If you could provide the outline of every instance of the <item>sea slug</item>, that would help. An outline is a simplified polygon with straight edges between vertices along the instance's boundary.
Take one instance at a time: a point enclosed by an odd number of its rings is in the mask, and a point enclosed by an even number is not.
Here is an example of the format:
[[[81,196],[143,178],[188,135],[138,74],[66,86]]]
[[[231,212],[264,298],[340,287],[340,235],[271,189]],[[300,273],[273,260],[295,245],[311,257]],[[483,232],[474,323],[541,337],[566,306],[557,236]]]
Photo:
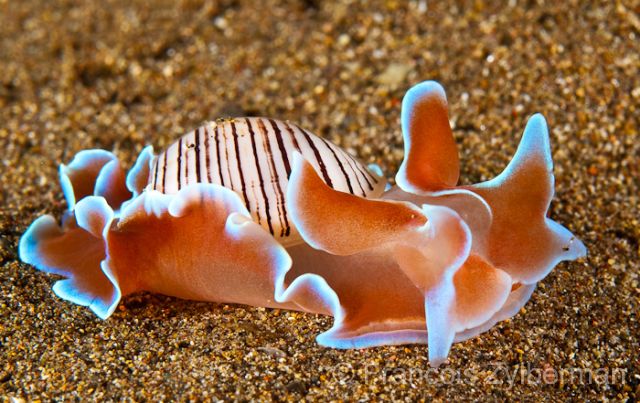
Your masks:
[[[430,363],[437,366],[445,360],[453,342],[465,340],[516,314],[531,296],[537,282],[543,279],[559,261],[576,259],[586,254],[585,246],[566,229],[546,216],[555,189],[548,132],[543,116],[531,116],[515,156],[501,175],[492,180],[469,186],[458,186],[459,161],[449,122],[445,92],[439,84],[428,80],[411,88],[403,100],[401,121],[406,153],[393,186],[389,187],[378,167],[368,167],[337,146],[289,122],[257,117],[218,120],[193,130],[156,156],[150,146],[144,149],[126,176],[115,156],[104,150],[81,151],[69,165],[60,167],[60,182],[69,207],[60,223],[48,214],[35,220],[20,240],[20,258],[38,269],[67,277],[55,283],[52,290],[61,298],[89,307],[102,319],[110,316],[123,296],[143,290],[189,299],[274,307],[333,315],[334,325],[316,338],[320,344],[341,349],[408,343],[428,343]]]

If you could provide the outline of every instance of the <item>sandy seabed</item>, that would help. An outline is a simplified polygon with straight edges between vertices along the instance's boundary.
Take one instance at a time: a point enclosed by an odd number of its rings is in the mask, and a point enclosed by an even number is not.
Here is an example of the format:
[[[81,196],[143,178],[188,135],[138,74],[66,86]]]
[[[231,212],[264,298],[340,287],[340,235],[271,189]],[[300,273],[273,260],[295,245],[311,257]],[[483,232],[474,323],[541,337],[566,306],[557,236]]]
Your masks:
[[[53,2],[0,0],[0,395],[3,400],[156,400],[191,399],[260,400],[375,399],[428,400],[515,399],[529,401],[579,399],[640,399],[639,253],[640,127],[640,3],[632,1],[501,2],[305,1],[157,1]],[[184,301],[147,293],[126,298],[112,318],[102,322],[87,309],[56,298],[50,288],[55,279],[17,260],[17,241],[32,220],[46,212],[59,216],[66,207],[57,181],[57,166],[84,148],[111,149],[129,166],[146,143],[160,149],[205,120],[225,116],[260,115],[293,120],[360,156],[364,161],[378,163],[391,178],[403,157],[399,118],[401,97],[410,86],[426,79],[438,79],[447,90],[454,133],[461,151],[463,184],[495,177],[512,156],[528,116],[541,111],[550,123],[557,189],[550,215],[586,242],[590,256],[578,262],[560,264],[538,287],[531,300],[516,317],[469,341],[454,345],[447,365],[438,370],[428,369],[426,346],[401,346],[344,351],[318,347],[313,337],[330,327],[332,318],[276,310]]]

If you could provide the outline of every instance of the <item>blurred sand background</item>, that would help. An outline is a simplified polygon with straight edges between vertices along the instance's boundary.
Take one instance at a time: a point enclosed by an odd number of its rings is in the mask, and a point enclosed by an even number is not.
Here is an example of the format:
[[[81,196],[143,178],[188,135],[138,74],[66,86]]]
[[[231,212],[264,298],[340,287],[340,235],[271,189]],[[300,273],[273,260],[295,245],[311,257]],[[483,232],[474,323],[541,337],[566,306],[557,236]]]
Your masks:
[[[482,398],[529,400],[602,399],[640,399],[639,244],[640,3],[636,1],[566,2],[512,0],[508,2],[362,1],[153,1],[0,1],[0,396],[4,399],[191,399],[415,399],[462,400]],[[403,157],[399,121],[401,97],[410,86],[425,79],[438,79],[448,92],[452,125],[461,151],[463,184],[486,180],[498,174],[512,156],[528,116],[541,111],[549,121],[555,165],[556,195],[550,214],[586,242],[590,257],[579,262],[559,265],[540,285],[522,312],[479,337],[453,347],[447,367],[428,373],[426,346],[403,346],[344,351],[318,347],[313,337],[330,327],[332,318],[274,310],[191,302],[147,294],[127,298],[111,319],[102,322],[87,309],[57,299],[49,289],[55,279],[17,261],[17,241],[31,221],[46,212],[59,216],[65,207],[57,178],[57,166],[84,148],[112,149],[128,166],[146,143],[160,149],[207,119],[225,116],[260,115],[293,120],[371,162],[377,162],[391,178]],[[539,378],[531,370],[561,371],[576,368],[608,379]]]

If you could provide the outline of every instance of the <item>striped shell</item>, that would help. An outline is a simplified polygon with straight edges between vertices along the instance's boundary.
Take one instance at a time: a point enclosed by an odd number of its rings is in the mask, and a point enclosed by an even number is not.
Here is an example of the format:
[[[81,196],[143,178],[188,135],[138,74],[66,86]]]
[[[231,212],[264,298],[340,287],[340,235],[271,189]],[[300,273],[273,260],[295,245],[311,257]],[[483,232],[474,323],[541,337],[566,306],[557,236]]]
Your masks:
[[[215,183],[233,190],[241,197],[254,220],[271,233],[276,239],[285,244],[296,243],[300,238],[289,217],[285,200],[294,151],[300,152],[313,166],[325,183],[337,190],[363,197],[379,197],[384,191],[385,181],[348,153],[332,143],[309,132],[294,124],[272,119],[251,117],[246,118],[222,119],[208,123],[188,133],[157,156],[149,180],[148,188],[169,194],[175,193],[187,185],[197,183]]]

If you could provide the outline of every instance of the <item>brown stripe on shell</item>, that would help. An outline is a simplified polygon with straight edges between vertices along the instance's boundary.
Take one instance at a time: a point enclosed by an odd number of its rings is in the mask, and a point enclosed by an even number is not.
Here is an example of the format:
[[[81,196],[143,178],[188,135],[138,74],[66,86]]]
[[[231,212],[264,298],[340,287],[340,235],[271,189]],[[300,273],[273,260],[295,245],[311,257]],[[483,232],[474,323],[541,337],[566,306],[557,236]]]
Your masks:
[[[196,183],[201,183],[201,175],[200,156],[201,158],[200,151],[200,128],[199,128],[194,131],[195,142],[194,150],[195,156],[195,160],[196,168],[195,166],[196,176]]]
[[[250,200],[247,196],[246,185],[244,177],[244,171],[242,166],[241,159],[239,151],[238,138],[237,129],[234,121],[230,122],[234,144],[236,161],[237,170],[240,177],[242,196],[243,194],[245,204],[247,208],[247,210],[251,211],[250,204]]]
[[[273,224],[272,226],[269,204],[269,199],[267,196],[262,173],[259,162],[255,138],[255,134],[251,125],[250,121],[246,119],[247,128],[249,130],[253,153],[256,170],[258,174],[259,184],[262,196],[264,201],[265,207],[265,211],[269,232],[274,236]],[[256,205],[256,210],[258,210]]]
[[[366,181],[368,185],[370,191],[372,191],[374,188],[372,184],[369,180],[368,177],[372,179],[376,184],[378,183],[378,179],[377,179],[366,171],[363,171],[360,166],[360,165],[351,154],[345,151],[345,153],[353,162],[356,166],[358,170],[362,175],[362,176]]]
[[[158,163],[157,159],[154,165],[153,173],[153,177],[154,177],[152,188],[153,190],[157,190],[158,174]]]
[[[210,169],[211,171],[210,154],[210,148],[209,139],[208,124],[204,126],[203,131],[204,140],[205,154],[205,169],[208,183],[212,183],[211,174]]]
[[[365,191],[361,181],[361,177],[360,173],[356,169],[353,162],[350,157],[345,157],[345,159],[350,169],[353,173],[355,177],[359,187],[361,191],[362,196],[366,198],[366,191]]]
[[[215,134],[216,142],[217,161],[218,167],[218,172],[220,176],[221,184],[223,187],[227,187],[226,186],[222,172],[221,158],[220,147],[220,137],[224,138],[225,137],[221,136],[219,130],[219,126],[216,126],[216,136]],[[226,140],[225,142],[225,160],[226,158]],[[231,188],[233,189],[232,183],[231,182],[230,184]],[[230,175],[229,178],[230,183],[231,181]],[[227,171],[228,169],[228,163],[227,165]],[[224,131],[224,128],[221,129]]]
[[[288,122],[284,122],[287,129],[289,133],[295,148],[299,152],[301,152],[301,149],[298,142],[293,129],[289,124]]]
[[[274,131],[279,150],[282,158],[283,163],[285,167],[287,177],[288,179],[291,173],[291,168],[289,160],[287,151],[284,144],[281,131],[276,122],[272,119],[268,119]]]
[[[191,146],[187,140],[187,146],[185,150],[184,179],[185,186],[189,186],[189,154]],[[187,135],[188,138],[191,135]]]
[[[312,139],[308,133],[297,125],[295,126],[304,136],[308,144],[312,150],[315,156],[317,163],[319,164],[322,175],[326,184],[333,188],[333,183],[329,174],[326,167],[325,161],[324,161],[320,152],[314,143]]]
[[[280,179],[273,155],[274,155],[274,151],[272,148],[269,133],[262,119],[257,119],[259,128],[263,141],[266,153],[270,156],[269,160],[270,171],[276,191],[277,202],[276,205],[280,219],[281,228],[280,237],[288,236],[290,232],[290,226],[288,220],[286,209],[284,192],[281,186]],[[286,167],[289,163],[284,147],[280,147],[281,157],[286,169]],[[277,141],[277,135],[274,130],[274,134]]]
[[[162,174],[162,190],[161,190],[164,194],[166,187],[166,174],[167,158],[167,154],[168,150],[165,150],[163,157]]]
[[[354,194],[353,188],[351,182],[351,181],[342,163],[339,159],[336,153],[329,144],[327,140],[323,138],[320,137],[320,139],[327,148],[332,154],[338,165],[344,177],[348,187],[349,191],[349,193]]]

